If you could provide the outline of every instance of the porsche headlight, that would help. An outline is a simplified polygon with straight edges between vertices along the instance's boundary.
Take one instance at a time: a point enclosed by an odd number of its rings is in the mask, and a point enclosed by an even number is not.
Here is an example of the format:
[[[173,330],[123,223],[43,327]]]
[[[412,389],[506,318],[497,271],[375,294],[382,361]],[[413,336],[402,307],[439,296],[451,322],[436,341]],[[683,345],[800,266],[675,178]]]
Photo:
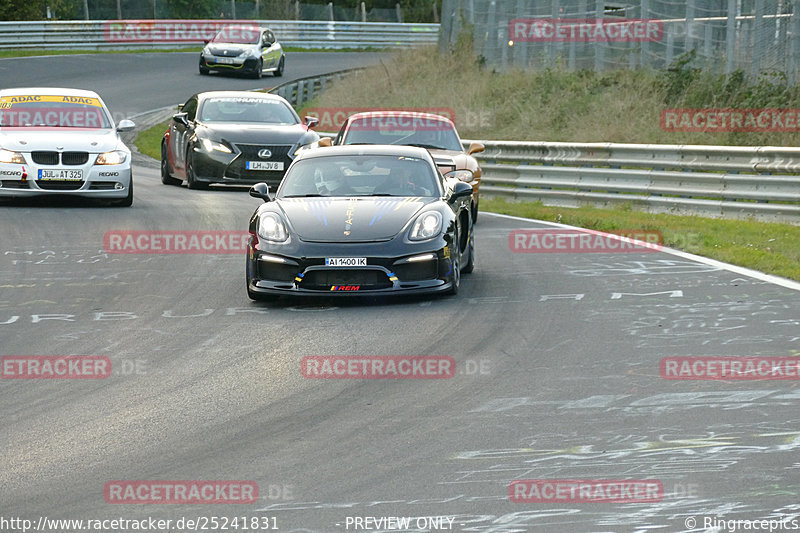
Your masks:
[[[285,225],[279,215],[272,213],[265,213],[260,216],[258,224],[258,236],[262,239],[275,243],[285,243],[288,239],[288,232]]]
[[[24,157],[21,153],[7,150],[3,149],[0,149],[0,163],[4,163],[25,164],[26,162]]]
[[[201,140],[201,144],[204,150],[208,152],[217,151],[228,153],[232,153],[232,150],[227,146],[219,142],[214,141],[205,138]]]
[[[469,183],[475,178],[472,171],[464,169],[459,170],[454,170],[449,172],[445,174],[445,176],[458,179],[461,181]]]
[[[95,165],[116,165],[121,164],[125,162],[127,158],[126,152],[119,150],[107,152],[98,155],[95,161]]]
[[[419,241],[431,239],[436,236],[441,232],[442,224],[442,217],[440,213],[436,211],[428,211],[417,217],[409,234],[409,239],[413,241]]]

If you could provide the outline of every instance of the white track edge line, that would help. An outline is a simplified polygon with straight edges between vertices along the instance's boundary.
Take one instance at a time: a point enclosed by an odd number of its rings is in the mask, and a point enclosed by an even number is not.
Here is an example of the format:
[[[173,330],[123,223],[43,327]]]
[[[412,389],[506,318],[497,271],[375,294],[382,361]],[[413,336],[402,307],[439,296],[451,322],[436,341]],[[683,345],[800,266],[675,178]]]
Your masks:
[[[746,276],[797,291],[800,291],[800,283],[792,280],[716,260],[677,250],[666,247],[662,247],[659,251],[667,253],[672,255],[704,264],[717,267],[734,273]],[[549,225],[555,227],[587,231],[599,231],[559,223],[508,215],[482,211],[481,215],[490,215],[496,217],[533,223]],[[614,234],[606,234],[615,237],[620,237]]]

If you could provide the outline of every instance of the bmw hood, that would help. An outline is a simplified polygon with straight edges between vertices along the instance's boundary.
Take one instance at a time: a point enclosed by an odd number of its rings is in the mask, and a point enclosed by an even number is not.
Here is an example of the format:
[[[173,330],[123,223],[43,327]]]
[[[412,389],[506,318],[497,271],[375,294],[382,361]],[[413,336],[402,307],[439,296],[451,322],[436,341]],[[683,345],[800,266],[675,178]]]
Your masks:
[[[73,130],[62,128],[2,128],[0,132],[0,147],[13,151],[28,152],[42,150],[75,151],[87,151],[91,153],[101,153],[119,149],[125,149],[114,130],[79,129]]]
[[[352,242],[382,240],[388,240],[397,235],[424,206],[437,200],[436,198],[422,197],[351,197],[349,198],[315,198],[279,199],[278,203],[294,231],[301,240],[319,242]]]
[[[294,145],[307,131],[306,127],[300,124],[288,125],[252,124],[253,125],[220,123],[218,124],[205,124],[197,130],[198,136],[205,137],[215,140],[224,140],[231,143],[257,144],[268,145]]]

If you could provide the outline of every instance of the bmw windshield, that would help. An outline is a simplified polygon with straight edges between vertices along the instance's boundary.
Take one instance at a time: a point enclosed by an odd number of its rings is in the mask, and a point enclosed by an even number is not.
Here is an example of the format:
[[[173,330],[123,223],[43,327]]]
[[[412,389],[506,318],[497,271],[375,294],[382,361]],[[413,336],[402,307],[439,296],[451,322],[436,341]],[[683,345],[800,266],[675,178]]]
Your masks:
[[[18,128],[37,128],[41,127],[54,128],[108,129],[112,127],[110,120],[98,98],[55,95],[16,95],[0,97],[0,126]]]

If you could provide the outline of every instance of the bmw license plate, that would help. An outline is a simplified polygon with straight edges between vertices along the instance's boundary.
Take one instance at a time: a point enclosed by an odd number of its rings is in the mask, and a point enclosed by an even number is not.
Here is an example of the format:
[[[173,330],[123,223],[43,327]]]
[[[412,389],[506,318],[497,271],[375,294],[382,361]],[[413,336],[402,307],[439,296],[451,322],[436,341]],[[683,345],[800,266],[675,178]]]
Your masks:
[[[246,161],[246,169],[251,170],[283,171],[284,167],[284,162],[255,161]]]
[[[331,267],[358,267],[367,266],[367,258],[363,257],[337,257],[332,258],[325,258],[325,265]]]
[[[66,180],[79,181],[83,180],[83,169],[38,169],[38,180]]]

